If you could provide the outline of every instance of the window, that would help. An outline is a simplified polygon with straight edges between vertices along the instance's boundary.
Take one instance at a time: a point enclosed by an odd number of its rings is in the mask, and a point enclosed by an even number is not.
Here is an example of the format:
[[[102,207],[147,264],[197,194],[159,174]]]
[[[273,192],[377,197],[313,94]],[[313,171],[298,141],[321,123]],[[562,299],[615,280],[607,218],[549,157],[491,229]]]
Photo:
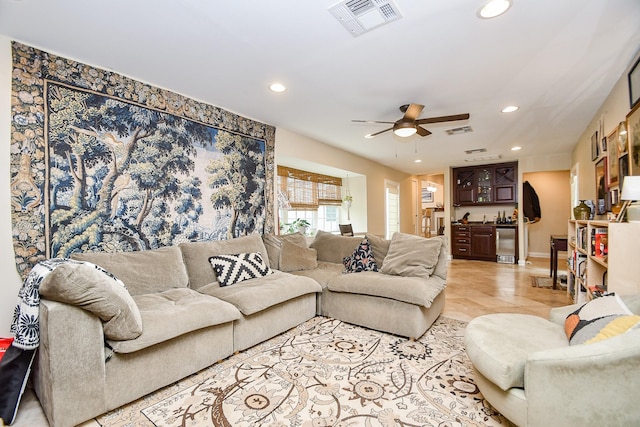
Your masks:
[[[277,167],[279,200],[286,199],[286,209],[280,204],[280,225],[292,223],[297,218],[306,219],[311,225],[311,230],[338,231],[339,218],[340,212],[339,207],[342,203],[342,179],[335,177],[304,171],[282,166]]]

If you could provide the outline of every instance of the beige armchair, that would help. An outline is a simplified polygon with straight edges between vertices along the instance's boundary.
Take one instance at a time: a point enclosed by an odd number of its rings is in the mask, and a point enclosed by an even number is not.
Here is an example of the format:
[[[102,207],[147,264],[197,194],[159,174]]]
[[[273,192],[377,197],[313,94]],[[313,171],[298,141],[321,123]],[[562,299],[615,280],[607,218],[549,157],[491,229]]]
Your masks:
[[[580,306],[572,305],[551,310],[549,321],[535,316],[519,314],[492,314],[478,317],[470,322],[465,332],[466,350],[475,370],[476,383],[482,394],[493,407],[518,426],[621,426],[640,425],[640,327],[617,336],[595,343],[570,346],[564,330],[565,317]],[[640,295],[621,298],[633,314],[640,314]]]

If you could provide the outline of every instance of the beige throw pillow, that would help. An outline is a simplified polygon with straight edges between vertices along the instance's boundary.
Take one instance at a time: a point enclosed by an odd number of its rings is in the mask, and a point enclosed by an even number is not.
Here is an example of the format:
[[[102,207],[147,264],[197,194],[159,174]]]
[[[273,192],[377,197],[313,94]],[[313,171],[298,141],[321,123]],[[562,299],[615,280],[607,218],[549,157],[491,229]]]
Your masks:
[[[383,267],[384,259],[388,252],[391,241],[381,237],[371,234],[366,234],[365,236],[368,240],[372,249],[374,257],[379,268]]]
[[[283,270],[279,260],[282,258],[283,242],[285,241],[297,245],[298,247],[307,248],[307,242],[305,236],[300,233],[292,233],[294,234],[276,235],[263,235],[263,241],[266,248],[270,267],[273,269],[277,269],[283,271],[296,271],[294,270]],[[315,251],[313,255],[315,258]]]
[[[317,268],[317,253],[316,249],[304,247],[287,240],[283,240],[281,249],[279,262],[280,270],[286,272],[305,270],[309,270]]]
[[[442,243],[441,239],[437,238],[433,238],[429,239],[418,236],[395,232],[392,237],[387,255],[384,259],[380,272],[386,274],[404,276],[427,278],[433,273],[438,260]]]
[[[42,282],[39,289],[41,296],[48,299],[80,307],[93,313],[103,321],[103,329],[106,337],[113,340],[127,340],[137,338],[142,332],[142,319],[138,307],[122,282],[114,276],[97,265],[87,262],[70,260],[56,267]]]

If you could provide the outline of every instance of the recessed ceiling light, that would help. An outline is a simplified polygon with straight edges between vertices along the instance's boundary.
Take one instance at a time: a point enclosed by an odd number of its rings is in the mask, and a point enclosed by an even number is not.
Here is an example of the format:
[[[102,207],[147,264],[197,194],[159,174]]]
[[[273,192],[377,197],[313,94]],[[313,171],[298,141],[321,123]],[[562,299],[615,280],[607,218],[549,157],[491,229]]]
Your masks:
[[[485,19],[493,18],[499,16],[503,14],[510,8],[512,4],[512,0],[490,0],[485,2],[483,6],[479,9],[477,13],[478,17]]]
[[[420,159],[415,159],[414,162],[416,163],[420,163],[423,161]]]
[[[270,90],[276,93],[280,93],[286,91],[286,87],[283,84],[279,83],[272,83],[269,87]]]
[[[510,106],[504,107],[500,112],[507,113],[513,112],[518,110],[520,108],[517,106],[512,105]]]
[[[523,148],[519,146],[515,146],[511,148],[511,151],[517,151],[522,149]]]

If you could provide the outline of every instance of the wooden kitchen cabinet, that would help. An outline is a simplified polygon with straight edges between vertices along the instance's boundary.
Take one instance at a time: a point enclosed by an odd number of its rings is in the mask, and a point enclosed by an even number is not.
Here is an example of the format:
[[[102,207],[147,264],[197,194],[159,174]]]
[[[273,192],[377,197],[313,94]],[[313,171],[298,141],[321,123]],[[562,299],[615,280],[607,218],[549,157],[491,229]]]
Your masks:
[[[484,205],[507,204],[515,204],[517,200],[517,189],[518,183],[517,162],[459,168],[453,168],[453,188],[454,204],[461,206]]]
[[[470,226],[461,225],[459,226],[452,226],[452,254],[454,258],[471,258],[471,235]]]
[[[471,227],[471,254],[474,259],[479,259],[483,260],[496,261],[496,249],[495,226],[487,225],[477,225]]]

